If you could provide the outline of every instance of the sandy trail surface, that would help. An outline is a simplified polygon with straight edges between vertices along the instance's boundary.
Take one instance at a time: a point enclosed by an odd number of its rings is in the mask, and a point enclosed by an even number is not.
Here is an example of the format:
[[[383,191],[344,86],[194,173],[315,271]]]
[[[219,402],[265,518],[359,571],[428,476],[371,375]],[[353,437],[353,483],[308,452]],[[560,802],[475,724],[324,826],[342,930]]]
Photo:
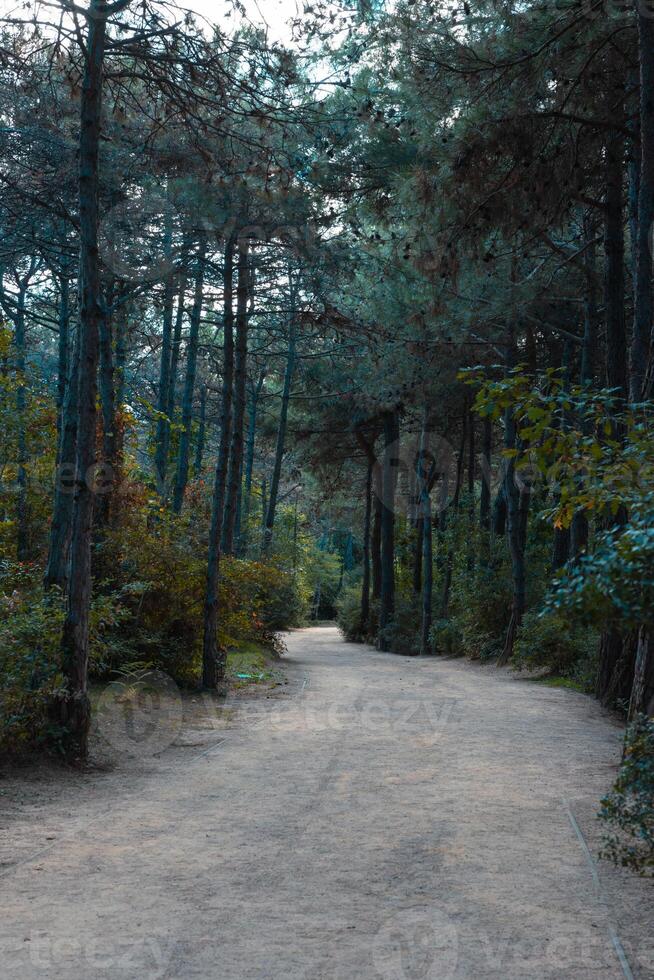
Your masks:
[[[109,772],[10,776],[0,781],[0,977],[60,980],[187,978],[301,980],[448,980],[456,978],[654,978],[653,885],[595,859],[599,847],[598,800],[612,783],[621,743],[621,728],[589,698],[520,680],[503,670],[438,659],[407,659],[344,643],[335,627],[323,627],[291,633],[284,668],[290,683],[277,694],[216,710],[210,703],[203,721],[182,728],[173,744],[152,755],[135,752]]]

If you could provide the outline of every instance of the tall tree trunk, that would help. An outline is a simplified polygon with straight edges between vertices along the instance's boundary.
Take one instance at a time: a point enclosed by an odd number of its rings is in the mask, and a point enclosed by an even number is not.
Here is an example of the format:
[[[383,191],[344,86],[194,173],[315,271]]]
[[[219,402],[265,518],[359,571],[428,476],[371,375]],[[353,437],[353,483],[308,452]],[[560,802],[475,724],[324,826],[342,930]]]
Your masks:
[[[370,619],[370,579],[371,575],[370,560],[370,543],[372,500],[372,484],[374,463],[368,459],[366,473],[364,522],[363,527],[363,555],[362,564],[363,568],[360,609],[360,622],[362,639],[366,637],[368,632]]]
[[[64,405],[68,380],[69,365],[70,331],[70,280],[66,274],[62,274],[59,278],[58,353],[57,398],[57,463],[59,463],[63,426]]]
[[[99,388],[102,423],[102,463],[103,471],[96,486],[101,491],[96,498],[95,507],[95,527],[107,527],[111,522],[112,501],[113,491],[117,482],[116,438],[117,434],[113,342],[114,305],[117,299],[116,284],[112,282],[106,291],[106,306],[105,311],[99,322]]]
[[[291,318],[289,330],[289,343],[282,398],[273,471],[270,483],[269,496],[264,529],[262,550],[263,554],[269,554],[271,548],[284,449],[285,445],[288,412],[291,393],[291,386],[295,364],[296,348],[296,330],[294,300],[294,287],[291,281],[290,290],[291,294]]]
[[[50,528],[48,554],[44,576],[44,587],[46,591],[54,586],[65,592],[67,587],[69,550],[72,531],[72,519],[75,489],[77,422],[78,412],[78,384],[80,349],[78,330],[73,345],[72,357],[69,365],[62,420],[62,427],[58,451],[58,463],[56,468],[53,507]]]
[[[607,143],[605,153],[605,179],[606,183],[604,248],[606,257],[604,290],[606,331],[606,382],[623,400],[627,399],[627,355],[625,316],[623,196],[623,136],[615,134]],[[620,672],[624,645],[622,636],[615,628],[604,630],[601,637],[596,687],[596,695],[603,704],[613,703],[616,686],[616,675]],[[624,515],[617,515],[616,523],[624,522]]]
[[[90,0],[80,112],[79,174],[80,282],[81,293],[79,335],[78,417],[76,455],[76,476],[77,490],[73,509],[68,600],[62,635],[62,667],[64,686],[59,703],[58,720],[67,731],[69,755],[84,760],[87,754],[87,740],[90,721],[90,704],[87,691],[89,627],[89,613],[91,593],[91,542],[93,507],[93,491],[86,478],[95,460],[97,373],[99,353],[99,329],[104,313],[97,239],[99,178],[98,158],[101,124],[102,84],[106,31],[106,5],[99,0]]]
[[[16,523],[17,532],[16,547],[16,557],[19,562],[24,562],[28,555],[27,475],[26,393],[25,377],[26,357],[25,302],[28,282],[24,278],[20,284],[14,320],[15,329],[14,336],[16,383],[16,409],[18,426],[17,437],[17,478]]]
[[[206,434],[206,406],[207,392],[206,385],[202,385],[200,392],[200,411],[194,463],[194,476],[197,477],[201,474]]]
[[[386,651],[391,650],[391,638],[389,634],[389,628],[393,622],[395,607],[395,492],[398,473],[398,462],[399,420],[398,413],[395,409],[383,412],[384,454],[382,472],[381,548],[381,582],[378,645],[379,650]]]
[[[419,512],[416,519],[412,545],[413,552],[412,561],[412,586],[414,595],[420,595],[422,590],[423,543],[423,514],[420,508],[420,496],[418,492],[417,499],[417,508]]]
[[[373,473],[373,507],[371,537],[371,561],[372,595],[373,600],[379,600],[381,595],[381,534],[383,503],[382,467],[376,460]]]
[[[643,713],[650,717],[654,717],[654,640],[648,627],[642,626],[638,635],[633,685],[629,705],[628,720],[632,721],[637,714]]]
[[[458,455],[454,491],[450,507],[455,518],[458,513],[461,490],[462,486],[465,455],[465,449],[467,434],[467,410],[464,410],[461,425],[461,436]],[[454,545],[450,544],[445,563],[445,572],[441,603],[441,618],[447,619],[449,611],[449,600],[452,580],[455,555],[454,554]],[[447,522],[447,515],[444,508],[441,514],[441,529],[445,530]]]
[[[195,282],[193,307],[191,312],[189,336],[187,348],[187,361],[185,383],[182,406],[182,429],[180,435],[173,505],[174,513],[181,513],[188,479],[191,436],[193,417],[193,404],[197,363],[197,356],[203,297],[206,250],[206,235],[203,234],[199,245]]]
[[[585,283],[584,316],[584,331],[581,355],[580,380],[582,385],[591,383],[595,376],[597,356],[596,350],[598,329],[597,320],[597,289],[595,244],[591,244],[594,232],[587,218],[584,223],[587,246],[584,253]],[[589,532],[587,515],[582,508],[574,513],[570,530],[570,553],[574,561],[587,549]]]
[[[606,258],[605,269],[606,367],[606,376],[609,387],[617,389],[617,395],[627,398],[627,355],[625,309],[623,195],[623,162],[624,140],[621,135],[615,135],[607,142],[605,150],[605,180],[606,184],[604,249]]]
[[[203,660],[202,683],[204,688],[213,689],[223,679],[225,667],[224,653],[218,649],[218,595],[221,555],[220,551],[231,427],[234,361],[233,314],[233,263],[234,241],[230,236],[225,243],[224,268],[223,367],[220,438],[219,451],[217,457],[212,500],[211,521],[208,549],[207,576],[204,609]]]
[[[258,404],[266,375],[266,368],[261,368],[256,386],[251,384],[249,404],[248,428],[245,455],[244,498],[242,530],[239,536],[238,554],[243,555],[247,553],[249,538],[249,526],[251,514],[252,498],[252,487]]]
[[[233,403],[233,416],[224,518],[222,536],[222,553],[234,554],[234,534],[242,480],[244,440],[244,424],[246,400],[248,316],[247,306],[249,293],[248,279],[249,273],[248,242],[239,243],[237,269],[236,334]]]
[[[526,571],[524,545],[525,541],[525,509],[521,507],[521,493],[516,479],[515,458],[512,456],[504,460],[503,495],[506,502],[506,514],[509,549],[511,560],[513,593],[510,619],[503,650],[498,659],[498,665],[504,664],[511,658],[517,629],[521,623],[526,603]],[[506,450],[514,450],[517,446],[516,422],[512,408],[508,406],[504,412],[504,445]],[[515,343],[512,331],[508,339],[506,356],[507,372],[515,363]]]
[[[647,370],[651,350],[653,319],[652,290],[652,265],[651,238],[654,219],[654,23],[651,10],[640,0],[637,4],[640,80],[640,169],[635,267],[634,315],[631,350],[630,377],[630,392],[632,401],[639,401],[646,395],[651,398],[652,386],[652,372]]]
[[[178,375],[185,307],[188,273],[188,254],[190,246],[189,240],[184,240],[182,247],[180,261],[181,272],[177,292],[177,306],[175,314],[171,345],[170,362],[170,372],[168,389],[166,414],[172,426],[176,409],[177,401]],[[167,431],[168,449],[168,457],[170,454],[170,427]]]
[[[491,465],[492,443],[492,422],[490,417],[486,416],[483,421],[482,446],[482,457],[483,461],[479,513],[480,526],[482,530],[490,531],[491,515]]]
[[[171,418],[168,416],[171,382],[171,364],[175,290],[174,276],[171,272],[164,282],[162,328],[162,340],[160,362],[157,409],[158,413],[156,432],[155,469],[155,479],[160,497],[165,500]],[[164,249],[169,257],[172,252],[172,219],[167,216]]]
[[[430,633],[432,622],[433,576],[431,490],[435,474],[433,461],[430,457],[428,419],[428,410],[425,406],[420,452],[419,487],[419,503],[421,522],[422,540],[421,544],[422,556],[421,624],[420,653],[426,656],[430,651]]]
[[[566,564],[570,556],[571,532],[570,527],[554,527],[551,568],[554,573]],[[570,340],[566,340],[564,344],[561,368],[566,391],[569,391],[571,372],[572,349]],[[569,412],[564,412],[561,422],[562,431],[569,430],[570,426]],[[555,493],[554,497],[556,501],[560,500],[560,493]]]

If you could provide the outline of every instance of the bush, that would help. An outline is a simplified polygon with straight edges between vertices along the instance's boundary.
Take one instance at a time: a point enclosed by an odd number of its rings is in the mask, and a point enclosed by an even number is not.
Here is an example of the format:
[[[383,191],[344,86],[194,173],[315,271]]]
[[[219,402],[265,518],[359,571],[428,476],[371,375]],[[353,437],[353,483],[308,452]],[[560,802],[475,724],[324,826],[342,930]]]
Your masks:
[[[50,730],[47,710],[54,693],[61,684],[61,678],[57,666],[64,610],[61,595],[56,593],[44,600],[34,596],[14,592],[9,596],[3,596],[0,603],[0,675],[3,681],[0,690],[0,747],[15,749],[40,742],[56,734]]]
[[[517,632],[514,650],[513,663],[519,669],[546,669],[549,673],[566,676],[591,672],[598,645],[598,636],[596,632],[574,621],[553,613],[539,614],[535,612],[527,612]]]
[[[361,620],[361,589],[353,586],[342,591],[336,602],[336,621],[345,640],[349,642],[363,642],[365,638]]]
[[[400,655],[411,656],[418,655],[420,651],[420,625],[421,619],[420,598],[412,593],[408,594],[396,591],[394,617],[392,622],[385,628],[383,636],[392,652]]]
[[[623,759],[614,788],[602,801],[602,807],[599,817],[612,831],[605,836],[602,856],[616,864],[630,868],[641,875],[654,876],[654,720],[644,715],[639,715],[626,731]]]
[[[430,630],[429,637],[429,641],[434,652],[451,656],[461,656],[464,652],[463,637],[457,622],[453,620],[440,619],[433,624]]]
[[[511,605],[511,582],[508,570],[505,566],[477,568],[476,574],[466,576],[453,591],[451,607],[453,620],[460,634],[463,652],[472,659],[488,659],[499,654],[503,646],[504,639],[509,622]]]

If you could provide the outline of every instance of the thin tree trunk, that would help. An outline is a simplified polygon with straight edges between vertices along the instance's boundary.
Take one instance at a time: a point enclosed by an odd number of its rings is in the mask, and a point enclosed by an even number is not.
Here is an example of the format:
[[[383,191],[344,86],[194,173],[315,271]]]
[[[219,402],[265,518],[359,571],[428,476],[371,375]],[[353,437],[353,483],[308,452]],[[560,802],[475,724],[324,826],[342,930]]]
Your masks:
[[[414,595],[420,595],[422,590],[423,541],[423,514],[420,508],[420,497],[418,493],[418,508],[419,512],[415,522],[412,545],[413,552],[412,561],[412,586]]]
[[[606,376],[609,387],[617,389],[618,396],[627,397],[627,355],[625,309],[623,195],[623,157],[624,141],[622,136],[614,135],[607,144],[605,151],[605,179],[606,183],[604,248],[606,257],[605,274],[606,364]]]
[[[374,466],[373,481],[373,508],[371,538],[371,562],[372,584],[372,600],[379,600],[381,595],[381,531],[383,506],[382,469],[378,462]]]
[[[467,411],[464,411],[462,419],[461,434],[457,463],[454,492],[451,504],[451,508],[454,516],[458,513],[461,490],[463,479],[463,473],[467,432]],[[449,611],[449,599],[453,574],[454,558],[454,545],[450,544],[445,563],[445,572],[441,603],[441,618],[447,619]],[[447,516],[443,510],[441,527],[445,530]]]
[[[244,440],[244,423],[246,402],[248,313],[247,305],[249,293],[248,281],[249,271],[247,242],[239,243],[237,271],[236,334],[233,403],[233,415],[225,507],[222,535],[222,553],[234,554],[234,534],[242,479]]]
[[[66,592],[68,577],[68,563],[75,489],[75,471],[78,406],[79,344],[79,331],[77,331],[68,373],[62,420],[62,426],[55,477],[53,508],[50,527],[48,555],[44,577],[44,587],[46,591],[53,587],[59,588],[62,592]]]
[[[481,484],[479,517],[481,530],[490,530],[491,518],[491,465],[492,443],[492,422],[490,417],[484,417],[482,439],[482,450],[483,468]]]
[[[239,536],[238,554],[246,555],[249,541],[249,525],[251,513],[252,495],[252,487],[258,404],[266,374],[266,369],[262,368],[256,386],[252,384],[250,393],[248,427],[245,456],[244,499],[242,530]]]
[[[155,478],[160,497],[164,499],[166,495],[166,485],[171,419],[168,414],[170,396],[172,367],[171,363],[175,289],[173,273],[165,279],[163,300],[162,336],[158,392],[155,462]],[[172,251],[172,220],[168,217],[166,222],[164,248],[169,257]]]
[[[429,455],[428,410],[425,406],[420,452],[419,489],[419,501],[422,536],[422,579],[421,602],[421,628],[420,651],[421,655],[427,655],[430,651],[430,633],[432,621],[433,581],[433,557],[432,536],[431,489],[435,475],[434,464]]]
[[[580,380],[582,385],[591,383],[595,376],[597,356],[597,299],[596,256],[595,245],[590,243],[593,236],[593,230],[586,219],[585,224],[585,236],[588,244],[584,254],[585,281],[584,318],[584,331],[581,355]],[[587,549],[589,533],[588,520],[584,509],[578,509],[573,516],[570,531],[570,552],[573,562]],[[589,430],[586,423],[584,430]]]
[[[234,358],[233,315],[233,262],[234,240],[230,237],[225,243],[224,272],[223,364],[220,442],[215,472],[209,541],[204,616],[202,685],[211,690],[224,678],[225,663],[224,656],[218,646],[218,595],[221,554],[220,550],[231,428]]]
[[[59,455],[61,448],[64,408],[68,380],[69,364],[69,352],[70,340],[69,336],[70,320],[70,281],[66,275],[62,274],[59,278],[59,284],[60,290],[58,323],[59,327],[58,342],[57,408],[57,463],[59,463]]]
[[[650,717],[654,716],[654,641],[648,627],[642,626],[638,635],[634,678],[628,713],[628,720],[632,721],[636,715],[642,713]]]
[[[606,377],[608,386],[616,390],[616,394],[626,401],[627,395],[627,352],[625,319],[623,193],[623,136],[614,135],[606,145],[605,156],[605,179],[606,183],[604,248],[606,257],[604,290],[606,331]],[[623,656],[623,638],[615,628],[603,630],[600,643],[596,690],[597,697],[605,705],[613,702],[617,676]],[[624,520],[624,515],[616,515],[616,524]]]
[[[515,460],[512,456],[504,460],[503,493],[506,504],[507,531],[511,561],[513,593],[510,619],[503,650],[498,660],[498,665],[504,664],[511,658],[517,629],[521,623],[526,603],[526,573],[524,547],[525,541],[525,512],[521,505],[521,494],[516,479]],[[513,411],[510,406],[505,409],[504,422],[504,445],[506,450],[514,450],[517,446],[517,438],[516,425]],[[515,343],[512,331],[507,344],[507,371],[512,367],[515,360]]]
[[[632,401],[638,402],[646,395],[650,398],[652,390],[652,373],[647,371],[651,347],[653,321],[651,236],[654,219],[654,23],[651,10],[640,0],[636,5],[638,24],[640,80],[640,169],[635,267],[634,314],[631,350],[630,377],[630,392]],[[646,372],[649,376],[646,385]]]
[[[263,554],[269,554],[271,548],[277,501],[285,443],[288,411],[291,394],[291,386],[295,363],[296,347],[296,330],[294,306],[294,287],[291,282],[291,319],[289,333],[289,343],[282,398],[273,472],[270,483],[269,496],[264,529],[262,550]]]
[[[170,372],[168,388],[166,414],[172,426],[176,409],[179,363],[182,339],[182,333],[185,310],[185,303],[188,274],[188,260],[189,242],[185,241],[182,247],[180,280],[177,295],[177,302],[172,337],[170,359]],[[167,456],[170,456],[170,428],[167,428]]]
[[[363,530],[363,555],[362,564],[363,568],[361,593],[360,614],[361,635],[362,639],[366,637],[368,633],[370,618],[370,580],[371,576],[370,557],[370,537],[371,527],[373,463],[368,459],[366,474],[365,499],[365,506]]]
[[[16,557],[19,562],[23,562],[27,559],[28,551],[27,477],[26,394],[25,378],[26,362],[25,300],[27,289],[27,283],[24,279],[20,285],[14,319],[15,330],[14,337],[16,381],[16,409],[18,426],[17,439],[17,478],[16,523],[17,532],[16,547]]]
[[[97,240],[99,179],[98,156],[101,126],[102,85],[106,32],[106,5],[99,0],[90,0],[80,112],[79,175],[80,286],[81,290],[79,341],[78,414],[76,464],[77,491],[73,511],[68,600],[62,635],[62,667],[64,686],[59,703],[58,720],[68,732],[68,752],[73,758],[86,759],[90,716],[90,703],[87,691],[89,627],[89,613],[91,593],[91,541],[93,506],[93,491],[86,478],[95,459],[97,372],[99,353],[99,330],[104,311]]]
[[[102,491],[96,499],[95,506],[95,527],[107,527],[111,519],[113,489],[116,483],[116,436],[117,428],[113,344],[113,323],[114,313],[113,308],[116,297],[116,286],[113,282],[107,289],[105,311],[99,322],[99,388],[102,424],[102,456],[103,470],[100,486]]]
[[[207,392],[206,385],[202,385],[200,392],[200,411],[194,463],[194,475],[196,478],[200,475],[202,468],[204,449],[206,437],[206,404]]]
[[[389,634],[389,628],[393,622],[395,607],[395,492],[398,473],[397,458],[398,454],[399,426],[398,413],[396,409],[383,412],[384,442],[384,454],[382,472],[381,548],[381,582],[378,645],[379,650],[386,651],[391,650],[391,638]]]
[[[206,235],[202,234],[198,254],[194,293],[194,300],[190,320],[185,383],[182,406],[182,427],[179,444],[177,468],[173,501],[173,509],[176,514],[181,513],[188,479],[191,436],[193,417],[193,403],[197,363],[198,345],[203,297],[206,249]]]

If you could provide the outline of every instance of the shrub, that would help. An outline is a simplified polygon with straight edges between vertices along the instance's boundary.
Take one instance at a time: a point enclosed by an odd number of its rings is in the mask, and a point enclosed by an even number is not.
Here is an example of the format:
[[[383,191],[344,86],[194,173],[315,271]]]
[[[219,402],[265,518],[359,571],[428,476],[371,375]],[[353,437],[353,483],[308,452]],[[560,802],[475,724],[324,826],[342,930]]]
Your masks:
[[[364,638],[361,620],[361,589],[353,586],[342,591],[336,602],[336,621],[345,640],[349,642],[363,642]]]
[[[644,715],[639,715],[626,731],[623,759],[614,788],[602,801],[602,807],[599,817],[611,829],[604,838],[602,855],[617,865],[628,867],[642,875],[654,876],[654,720]]]
[[[519,669],[544,669],[553,674],[569,676],[576,672],[580,675],[588,670],[595,658],[598,645],[598,637],[596,632],[574,621],[553,613],[540,614],[536,612],[527,612],[517,632],[513,660],[514,665]]]
[[[439,619],[432,626],[429,635],[430,644],[434,652],[452,656],[460,656],[464,654],[463,636],[456,620]]]
[[[54,693],[61,683],[61,677],[58,671],[58,654],[64,610],[61,595],[55,592],[45,600],[14,591],[10,596],[3,596],[0,605],[0,675],[2,679],[0,690],[0,745],[4,748],[18,748],[37,743],[56,733],[50,731],[47,709]]]
[[[464,577],[453,591],[452,602],[452,619],[456,624],[461,637],[463,652],[473,659],[488,659],[501,651],[510,616],[511,600],[511,584],[508,570],[505,566],[477,568],[476,574]]]
[[[420,603],[420,598],[412,593],[396,592],[394,617],[392,622],[388,624],[383,635],[388,644],[391,651],[399,655],[412,656],[419,654],[420,650],[420,624],[421,620]]]

